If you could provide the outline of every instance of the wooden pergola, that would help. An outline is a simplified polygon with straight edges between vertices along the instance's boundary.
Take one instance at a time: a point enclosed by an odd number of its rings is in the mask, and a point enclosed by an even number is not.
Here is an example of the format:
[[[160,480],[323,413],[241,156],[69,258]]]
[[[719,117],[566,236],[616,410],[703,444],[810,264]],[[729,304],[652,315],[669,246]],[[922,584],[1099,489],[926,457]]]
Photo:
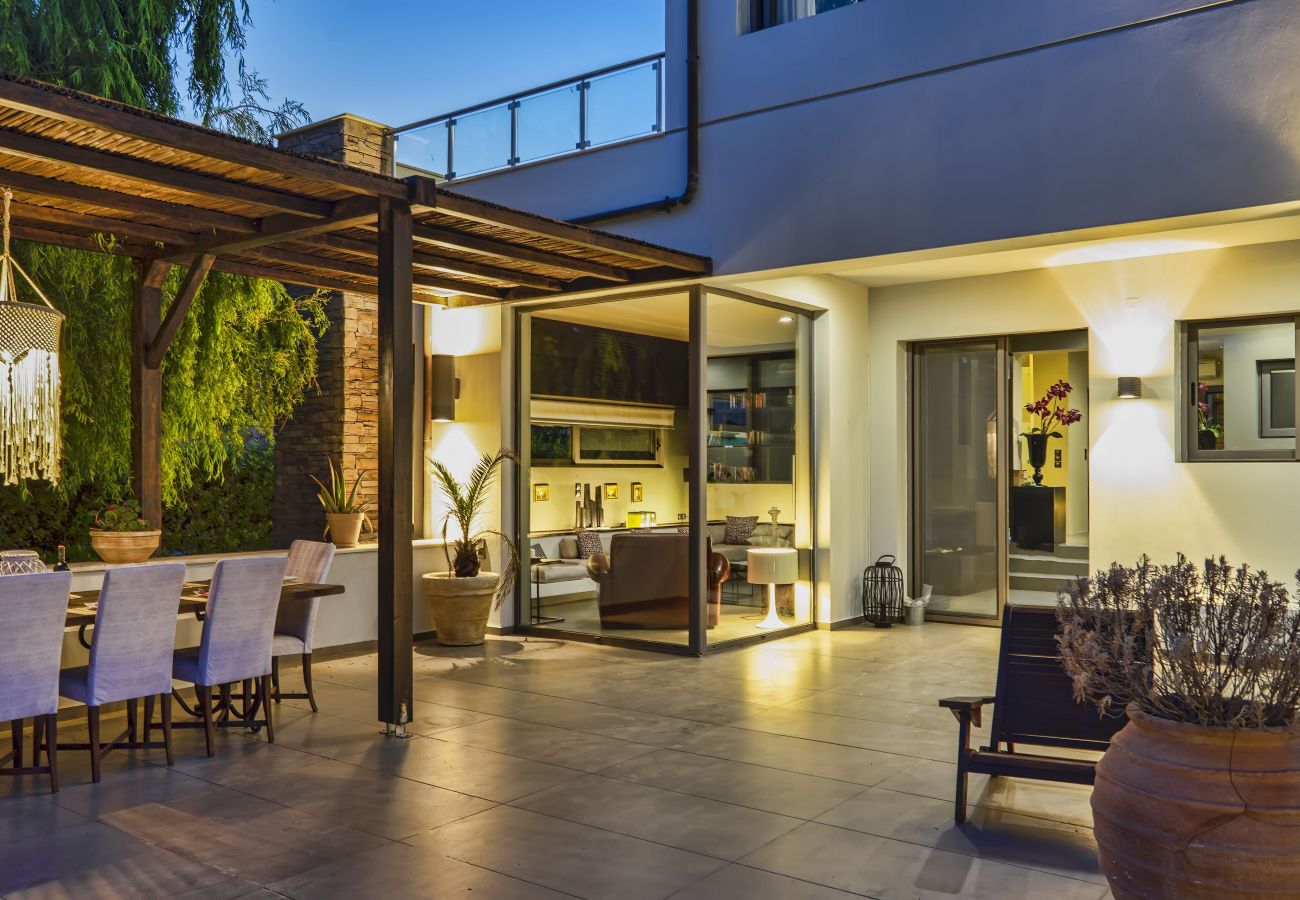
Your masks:
[[[209,270],[377,296],[379,335],[379,604],[380,720],[397,726],[412,716],[412,524],[414,415],[413,302],[500,303],[624,285],[648,284],[704,276],[712,271],[709,259],[523,212],[444,190],[428,177],[393,178],[242,140],[216,131],[49,84],[0,74],[0,185],[13,189],[13,236],[65,247],[130,255],[136,262],[132,327],[132,465],[134,490],[147,519],[161,522],[161,363]],[[161,286],[172,265],[189,269],[164,317]]]

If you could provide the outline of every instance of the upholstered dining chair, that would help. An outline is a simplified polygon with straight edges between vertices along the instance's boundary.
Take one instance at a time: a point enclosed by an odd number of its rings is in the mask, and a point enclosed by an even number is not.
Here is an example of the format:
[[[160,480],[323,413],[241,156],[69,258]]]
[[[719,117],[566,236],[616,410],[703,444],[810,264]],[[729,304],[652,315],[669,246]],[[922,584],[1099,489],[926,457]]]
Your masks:
[[[194,685],[208,756],[215,756],[215,727],[265,727],[269,743],[274,741],[270,696],[271,653],[275,619],[287,564],[284,556],[221,560],[213,571],[200,645],[173,653],[172,677]],[[213,708],[213,690],[242,682],[253,689],[244,691],[244,708],[240,717],[225,716],[217,723]],[[201,727],[198,722],[178,722],[173,727]],[[259,709],[265,718],[257,719]]]
[[[313,712],[318,711],[312,684],[311,667],[314,631],[320,600],[318,595],[291,599],[281,603],[277,616],[272,649],[272,680],[275,702],[279,703],[283,699],[307,699]],[[302,540],[295,540],[290,546],[287,559],[286,577],[294,576],[302,583],[323,584],[329,571],[335,551],[335,544]],[[300,655],[305,692],[297,693],[281,692],[279,662],[281,656]]]
[[[99,598],[88,665],[62,671],[59,681],[59,694],[87,705],[88,742],[64,744],[63,749],[89,749],[93,782],[100,782],[102,755],[116,748],[164,748],[168,766],[174,764],[171,711],[172,659],[179,603],[186,572],[184,563],[162,563],[109,569],[105,572]],[[100,712],[105,704],[127,702],[127,730],[109,742],[101,741]],[[155,697],[160,699],[163,742],[149,742]],[[144,697],[144,736],[140,741],[137,701]]]
[[[11,722],[12,752],[0,758],[0,775],[48,774],[52,792],[58,792],[57,737],[58,687],[62,644],[68,607],[71,572],[0,576],[0,720]],[[24,724],[26,718],[35,719],[31,766],[24,766],[23,746]],[[48,764],[40,766],[40,752],[44,748]]]

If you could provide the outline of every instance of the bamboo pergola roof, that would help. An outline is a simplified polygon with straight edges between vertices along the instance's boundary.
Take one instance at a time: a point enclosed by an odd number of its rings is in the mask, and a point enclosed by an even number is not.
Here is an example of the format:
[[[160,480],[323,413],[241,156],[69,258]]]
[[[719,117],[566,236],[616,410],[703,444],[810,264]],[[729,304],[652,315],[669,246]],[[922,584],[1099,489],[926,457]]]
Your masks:
[[[706,258],[523,212],[448,191],[423,176],[398,179],[246,141],[213,130],[49,84],[0,74],[0,184],[14,189],[13,230],[17,238],[89,250],[101,250],[320,288],[377,294],[378,210],[384,202],[409,204],[413,214],[412,283],[417,299],[439,303],[454,295],[479,303],[531,298],[602,287],[648,283],[708,275],[711,265]]]

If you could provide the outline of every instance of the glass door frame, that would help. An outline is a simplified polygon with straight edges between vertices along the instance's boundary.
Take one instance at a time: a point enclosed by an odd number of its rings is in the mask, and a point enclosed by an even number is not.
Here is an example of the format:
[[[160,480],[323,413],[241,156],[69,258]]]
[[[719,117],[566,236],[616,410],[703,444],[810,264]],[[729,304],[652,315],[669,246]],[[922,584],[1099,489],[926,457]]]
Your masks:
[[[1009,555],[1007,541],[1009,526],[1010,461],[1007,457],[1011,442],[1009,337],[1001,336],[967,337],[910,342],[907,347],[909,377],[907,451],[908,461],[908,519],[909,553],[908,579],[911,596],[919,596],[922,589],[924,549],[922,512],[924,496],[921,473],[922,457],[918,450],[923,444],[921,411],[926,387],[922,351],[929,347],[993,344],[995,349],[995,385],[999,386],[996,399],[996,506],[995,523],[997,542],[995,563],[996,611],[994,615],[947,613],[927,613],[927,621],[1000,627],[1009,591]]]
[[[707,489],[708,393],[708,296],[712,294],[761,305],[815,321],[824,312],[794,302],[731,288],[695,284],[674,288],[518,304],[511,306],[508,353],[512,382],[508,432],[519,462],[512,489],[506,491],[507,512],[517,546],[529,546],[531,495],[530,479],[524,476],[531,465],[529,400],[531,396],[530,314],[567,307],[603,304],[683,292],[687,294],[689,357],[688,385],[689,451],[688,518],[701,526],[691,528],[689,629],[687,643],[680,644],[543,627],[530,622],[531,568],[522,560],[514,592],[514,633],[682,655],[701,656],[816,629],[818,554],[819,549],[817,463],[819,448],[813,358],[814,330],[809,327],[805,358],[799,362],[808,383],[810,534],[805,580],[810,584],[813,599],[809,622],[709,645],[705,612],[708,593],[708,493]]]

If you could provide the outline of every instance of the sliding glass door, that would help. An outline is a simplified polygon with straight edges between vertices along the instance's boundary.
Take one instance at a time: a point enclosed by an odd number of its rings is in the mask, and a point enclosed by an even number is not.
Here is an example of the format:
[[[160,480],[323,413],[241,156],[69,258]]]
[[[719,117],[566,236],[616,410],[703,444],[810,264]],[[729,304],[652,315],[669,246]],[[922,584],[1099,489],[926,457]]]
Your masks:
[[[1000,338],[919,345],[913,351],[912,505],[914,593],[927,584],[932,591],[931,615],[994,620],[998,619],[1005,578],[1000,535],[1005,534],[1003,498],[1005,475],[1001,457],[1005,411],[1005,346]]]

